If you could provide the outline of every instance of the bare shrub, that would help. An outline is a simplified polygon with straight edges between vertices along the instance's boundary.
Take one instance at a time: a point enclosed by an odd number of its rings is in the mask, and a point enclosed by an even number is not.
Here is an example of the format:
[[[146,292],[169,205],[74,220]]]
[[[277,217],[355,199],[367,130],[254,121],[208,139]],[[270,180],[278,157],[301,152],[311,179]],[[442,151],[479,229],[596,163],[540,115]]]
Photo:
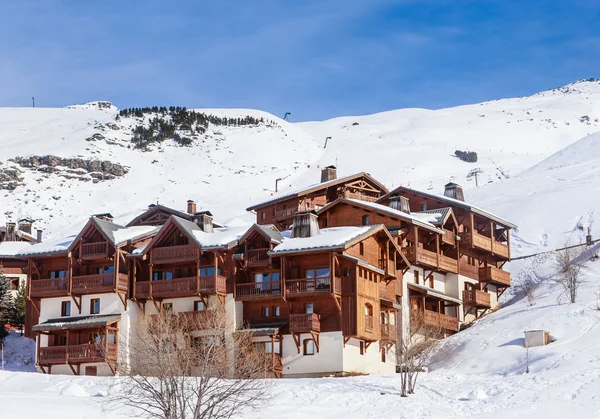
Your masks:
[[[410,326],[398,335],[398,340],[396,348],[397,360],[397,367],[401,377],[401,396],[406,397],[410,394],[414,394],[417,380],[420,372],[424,372],[430,360],[430,358],[438,342],[444,335],[441,321],[434,324],[425,322],[424,314],[421,311],[411,310],[410,321]]]
[[[562,292],[558,298],[560,302],[562,298],[566,298],[571,303],[575,303],[577,298],[577,294],[579,287],[583,281],[581,274],[581,270],[586,259],[586,253],[583,247],[571,247],[567,240],[563,250],[556,251],[555,260],[555,268],[557,272],[554,282],[562,288]]]
[[[259,408],[267,399],[269,380],[264,380],[265,355],[252,344],[252,334],[247,331],[233,331],[223,308],[201,312],[183,313],[173,315],[165,312],[147,317],[133,326],[129,343],[120,348],[131,361],[119,371],[126,376],[121,381],[119,390],[109,400],[108,408],[128,407],[132,412],[132,416],[147,418],[188,419],[229,418],[243,410]]]

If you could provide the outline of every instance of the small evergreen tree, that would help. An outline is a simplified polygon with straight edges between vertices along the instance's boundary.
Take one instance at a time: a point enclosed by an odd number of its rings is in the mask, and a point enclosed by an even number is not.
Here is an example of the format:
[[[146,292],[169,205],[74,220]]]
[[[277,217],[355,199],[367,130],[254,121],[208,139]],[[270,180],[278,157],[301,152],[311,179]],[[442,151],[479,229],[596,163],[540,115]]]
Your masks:
[[[4,338],[9,334],[6,328],[6,324],[9,323],[11,315],[13,312],[13,300],[10,291],[9,281],[6,277],[2,268],[0,266],[0,346],[3,345]]]
[[[13,305],[12,309],[13,309],[10,321],[11,325],[19,327],[22,336],[23,334],[23,327],[25,323],[26,305],[27,297],[25,284],[21,284],[18,291],[15,299]]]

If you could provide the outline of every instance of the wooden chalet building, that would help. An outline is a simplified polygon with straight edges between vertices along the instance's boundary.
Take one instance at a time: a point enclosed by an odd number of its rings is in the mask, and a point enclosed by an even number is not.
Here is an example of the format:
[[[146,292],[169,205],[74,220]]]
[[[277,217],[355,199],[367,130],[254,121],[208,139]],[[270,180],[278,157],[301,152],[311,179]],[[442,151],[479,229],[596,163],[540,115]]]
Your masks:
[[[374,201],[388,192],[384,185],[373,178],[367,173],[363,172],[337,179],[337,170],[335,166],[328,166],[322,170],[320,183],[291,192],[285,193],[265,202],[251,206],[247,210],[256,212],[258,224],[272,224],[280,230],[286,230],[291,226],[294,215],[297,211],[317,210],[341,196],[370,201]]]
[[[128,303],[132,280],[126,256],[140,246],[144,246],[159,229],[153,226],[124,227],[113,223],[109,214],[102,214],[91,218],[78,235],[35,245],[20,253],[20,257],[27,258],[29,275],[28,296],[36,320],[32,330],[37,336],[36,364],[41,371],[68,374],[105,375],[114,373],[119,362],[127,362],[118,352],[119,339],[127,339],[130,322],[136,320],[136,314]]]
[[[280,233],[273,226],[255,225],[240,239],[240,253],[235,256],[238,267],[235,286],[235,300],[243,303],[243,319],[246,326],[253,330],[257,341],[272,359],[272,372],[278,376],[300,376],[359,371],[367,373],[380,372],[391,372],[395,370],[394,343],[396,339],[396,314],[400,307],[403,273],[409,265],[400,248],[383,225],[319,229],[315,212],[296,212],[292,230]]]

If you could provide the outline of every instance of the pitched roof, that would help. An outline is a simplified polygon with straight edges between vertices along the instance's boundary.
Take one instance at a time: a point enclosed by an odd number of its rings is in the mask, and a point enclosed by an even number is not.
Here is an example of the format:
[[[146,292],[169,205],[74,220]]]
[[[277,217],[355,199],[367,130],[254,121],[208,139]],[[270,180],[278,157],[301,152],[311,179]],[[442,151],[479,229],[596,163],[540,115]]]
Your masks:
[[[131,241],[138,241],[153,236],[159,231],[161,226],[137,226],[127,227],[99,218],[92,216],[86,225],[81,231],[74,242],[82,236],[90,224],[93,224],[114,247],[119,247],[124,245]]]
[[[108,315],[96,315],[80,316],[56,318],[47,320],[32,327],[32,331],[45,331],[95,327],[106,326],[116,322],[121,319],[121,314],[110,314]]]
[[[16,257],[36,257],[56,255],[63,254],[67,254],[69,248],[77,236],[75,235],[45,241],[41,243],[34,244],[29,247],[22,250],[17,253]]]
[[[206,233],[195,223],[173,215],[169,218],[173,222],[193,241],[204,250],[227,249],[232,247],[237,244],[238,240],[248,229],[248,225],[240,226],[214,228],[213,233]]]
[[[280,231],[272,224],[258,225],[260,224],[253,224],[239,239],[239,244],[243,243],[248,237],[252,231],[256,230],[272,243],[277,244],[281,243],[284,239]]]
[[[412,193],[434,199],[449,204],[450,206],[454,206],[468,210],[487,218],[491,219],[504,226],[510,228],[516,228],[516,225],[489,212],[466,202],[445,196],[422,191],[402,186],[400,186],[391,191],[377,200],[377,202],[380,202],[392,195],[403,191]]]
[[[385,192],[387,192],[387,188],[385,186],[365,172],[361,172],[356,174],[336,179],[330,181],[313,184],[302,188],[296,189],[255,205],[248,207],[246,211],[251,211],[260,207],[294,197],[298,197],[306,195],[316,191],[347,182],[363,177],[367,178],[370,181]]]
[[[292,238],[285,240],[268,253],[272,255],[277,255],[289,253],[307,252],[334,249],[342,249],[351,243],[382,229],[386,228],[382,225],[372,225],[359,227],[352,226],[346,227],[336,227],[321,229],[319,235],[303,238]]]
[[[33,243],[22,241],[5,241],[0,243],[0,259],[12,259],[16,257],[19,252],[23,251],[34,245]]]
[[[193,215],[188,213],[187,212],[175,209],[159,204],[151,204],[146,210],[137,216],[126,225],[130,226],[134,224],[149,213],[151,212],[160,211],[191,221]],[[207,214],[212,216],[211,212],[207,210],[195,213],[198,214]],[[222,225],[213,221],[213,225],[220,227]]]
[[[417,212],[413,213],[417,215],[418,214],[431,215],[436,218],[430,222],[437,226],[445,224],[446,221],[452,212],[451,206],[445,208],[435,209]]]
[[[332,207],[340,203],[346,203],[352,205],[359,206],[374,211],[381,212],[390,216],[396,217],[436,232],[444,233],[432,223],[435,217],[427,215],[421,215],[409,214],[405,212],[391,208],[391,207],[377,203],[354,199],[343,198],[339,198],[336,200],[329,203],[317,211],[318,216]]]

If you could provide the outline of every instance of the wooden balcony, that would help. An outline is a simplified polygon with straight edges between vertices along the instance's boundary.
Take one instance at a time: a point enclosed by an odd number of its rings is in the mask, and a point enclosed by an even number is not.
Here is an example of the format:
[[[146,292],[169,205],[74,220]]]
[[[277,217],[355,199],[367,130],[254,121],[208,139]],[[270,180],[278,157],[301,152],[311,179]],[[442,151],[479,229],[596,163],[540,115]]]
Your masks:
[[[43,347],[39,348],[38,357],[38,364],[43,365],[70,364],[99,362],[104,362],[107,360],[117,360],[117,344],[108,344],[104,347],[97,344],[83,344],[81,345],[55,346],[49,347]]]
[[[91,243],[85,243],[81,245],[80,256],[81,259],[86,260],[104,259],[108,257],[108,242],[93,242]]]
[[[249,266],[255,266],[268,265],[270,261],[270,258],[267,253],[271,248],[263,248],[261,249],[256,249],[248,250],[246,257],[248,267]]]
[[[459,326],[458,319],[454,317],[444,314],[425,309],[424,312],[424,322],[429,325],[442,328],[447,331],[459,332]]]
[[[458,261],[455,259],[444,255],[440,255],[440,269],[447,272],[457,273],[458,271]]]
[[[459,264],[460,275],[461,275],[474,279],[478,280],[479,278],[479,267],[477,266],[471,265],[467,263],[461,261]]]
[[[382,324],[380,325],[381,335],[381,340],[384,341],[390,341],[395,342],[397,339],[397,334],[396,325],[386,324]]]
[[[193,245],[179,245],[181,246],[157,247],[151,249],[151,263],[156,264],[178,263],[183,262],[189,262],[197,260],[199,256],[199,250],[197,246]]]
[[[510,278],[510,273],[494,267],[490,266],[486,267],[479,268],[479,279],[480,281],[503,287],[509,287],[511,283]]]
[[[442,236],[442,242],[446,244],[455,245],[456,241],[456,238],[454,232],[446,229],[442,229],[444,230],[444,234]]]
[[[509,248],[506,244],[504,244],[496,241],[492,241],[492,251],[495,255],[500,256],[506,259],[510,259]]]
[[[462,294],[463,304],[467,306],[482,308],[491,308],[490,295],[486,292],[479,290],[463,290],[463,296]]]
[[[288,209],[276,211],[275,216],[278,220],[287,218],[293,215],[297,212],[298,212],[298,208],[292,208]]]
[[[128,291],[128,275],[121,273],[117,274],[113,273],[108,273],[106,274],[102,274],[79,276],[74,276],[72,279],[72,293],[81,295],[84,294],[90,294],[112,292],[116,290],[119,291]]]
[[[239,300],[266,299],[281,298],[282,296],[281,281],[272,281],[268,282],[256,282],[236,284],[235,287],[235,298]]]
[[[461,244],[465,245],[489,252],[493,251],[492,250],[492,242],[491,238],[480,234],[475,231],[471,231],[462,233],[461,238]]]
[[[55,278],[53,279],[47,279],[31,280],[31,291],[30,293],[31,297],[57,297],[64,296],[68,295],[69,285],[69,278]]]
[[[312,313],[307,314],[290,314],[289,319],[289,326],[290,332],[294,333],[315,332],[320,332],[320,319],[318,314]]]
[[[372,202],[377,201],[378,197],[368,195],[360,193],[352,192],[344,192],[343,197],[350,199],[362,200],[363,201]]]
[[[137,281],[136,286],[135,297],[139,299],[156,298],[168,298],[189,297],[201,294],[226,294],[226,277],[217,274],[216,278],[213,276],[191,277],[177,278],[169,280]]]
[[[411,264],[426,265],[430,267],[437,268],[438,265],[437,260],[437,253],[421,248],[418,249],[418,261],[415,255],[415,247],[403,247],[402,250],[405,255]]]
[[[341,278],[335,277],[332,284],[331,277],[321,277],[315,278],[292,279],[286,280],[286,295],[289,297],[296,297],[310,295],[329,294],[333,293],[337,294],[341,294]]]

